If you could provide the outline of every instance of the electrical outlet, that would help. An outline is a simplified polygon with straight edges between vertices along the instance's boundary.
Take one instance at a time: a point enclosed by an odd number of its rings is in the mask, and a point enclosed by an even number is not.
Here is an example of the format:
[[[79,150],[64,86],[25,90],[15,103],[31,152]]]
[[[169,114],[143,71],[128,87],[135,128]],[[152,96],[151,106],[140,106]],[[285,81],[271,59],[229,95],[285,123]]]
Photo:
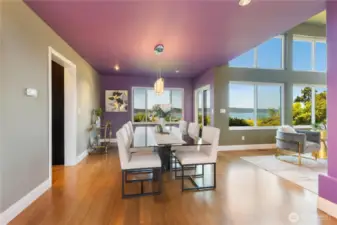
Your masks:
[[[245,136],[242,136],[242,141],[246,140],[245,139]]]

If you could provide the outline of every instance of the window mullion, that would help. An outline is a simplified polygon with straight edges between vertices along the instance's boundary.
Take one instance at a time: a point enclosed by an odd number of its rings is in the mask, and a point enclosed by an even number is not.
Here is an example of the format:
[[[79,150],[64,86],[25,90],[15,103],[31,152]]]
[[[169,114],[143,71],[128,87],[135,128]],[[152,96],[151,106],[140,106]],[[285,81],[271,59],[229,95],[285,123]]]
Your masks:
[[[258,85],[254,84],[254,126],[258,126],[257,121],[257,111],[258,101],[257,90],[257,86]]]
[[[172,109],[172,90],[170,90],[170,99],[171,111]],[[172,111],[170,114],[170,122],[172,122]]]
[[[316,88],[314,87],[311,88],[312,92],[312,96],[311,105],[312,103],[311,110],[311,124],[315,124],[316,123],[315,118],[315,96]]]
[[[258,62],[257,55],[258,57],[258,52],[257,51],[258,47],[255,47],[254,50],[254,68],[257,68]]]
[[[314,43],[316,43],[313,39],[312,44],[312,52],[311,50],[312,54],[311,56],[312,64],[312,71],[315,71],[315,60],[316,48],[316,44]]]
[[[148,93],[146,88],[145,91],[145,118],[146,118],[145,122],[148,122],[148,110],[147,103]]]

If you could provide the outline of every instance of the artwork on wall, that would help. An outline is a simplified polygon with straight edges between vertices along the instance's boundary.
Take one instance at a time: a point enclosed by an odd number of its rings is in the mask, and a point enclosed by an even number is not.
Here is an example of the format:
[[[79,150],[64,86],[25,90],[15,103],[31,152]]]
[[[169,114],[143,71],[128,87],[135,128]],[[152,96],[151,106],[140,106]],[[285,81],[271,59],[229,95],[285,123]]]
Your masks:
[[[128,91],[126,90],[106,90],[105,93],[105,111],[108,112],[127,112],[128,108]]]

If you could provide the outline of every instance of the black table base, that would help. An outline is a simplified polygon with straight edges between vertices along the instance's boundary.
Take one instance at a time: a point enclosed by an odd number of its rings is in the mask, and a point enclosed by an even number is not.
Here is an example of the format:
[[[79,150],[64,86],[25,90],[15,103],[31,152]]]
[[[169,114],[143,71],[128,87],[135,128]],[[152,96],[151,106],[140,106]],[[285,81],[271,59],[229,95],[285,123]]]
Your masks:
[[[169,145],[165,146],[159,146],[155,147],[155,151],[157,151],[161,159],[162,165],[162,170],[163,172],[168,171],[171,169],[171,146]]]

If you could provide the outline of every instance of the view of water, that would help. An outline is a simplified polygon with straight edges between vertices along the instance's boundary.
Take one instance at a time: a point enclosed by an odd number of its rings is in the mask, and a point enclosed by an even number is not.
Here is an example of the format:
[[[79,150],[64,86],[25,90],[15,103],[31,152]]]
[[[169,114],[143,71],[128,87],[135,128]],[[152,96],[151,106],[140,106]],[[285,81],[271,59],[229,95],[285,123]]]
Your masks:
[[[229,116],[233,118],[246,119],[253,119],[254,115],[253,113],[238,113],[232,112],[228,115],[231,115]],[[262,113],[259,113],[258,116],[259,118],[263,118],[268,117],[268,113],[266,112]]]

